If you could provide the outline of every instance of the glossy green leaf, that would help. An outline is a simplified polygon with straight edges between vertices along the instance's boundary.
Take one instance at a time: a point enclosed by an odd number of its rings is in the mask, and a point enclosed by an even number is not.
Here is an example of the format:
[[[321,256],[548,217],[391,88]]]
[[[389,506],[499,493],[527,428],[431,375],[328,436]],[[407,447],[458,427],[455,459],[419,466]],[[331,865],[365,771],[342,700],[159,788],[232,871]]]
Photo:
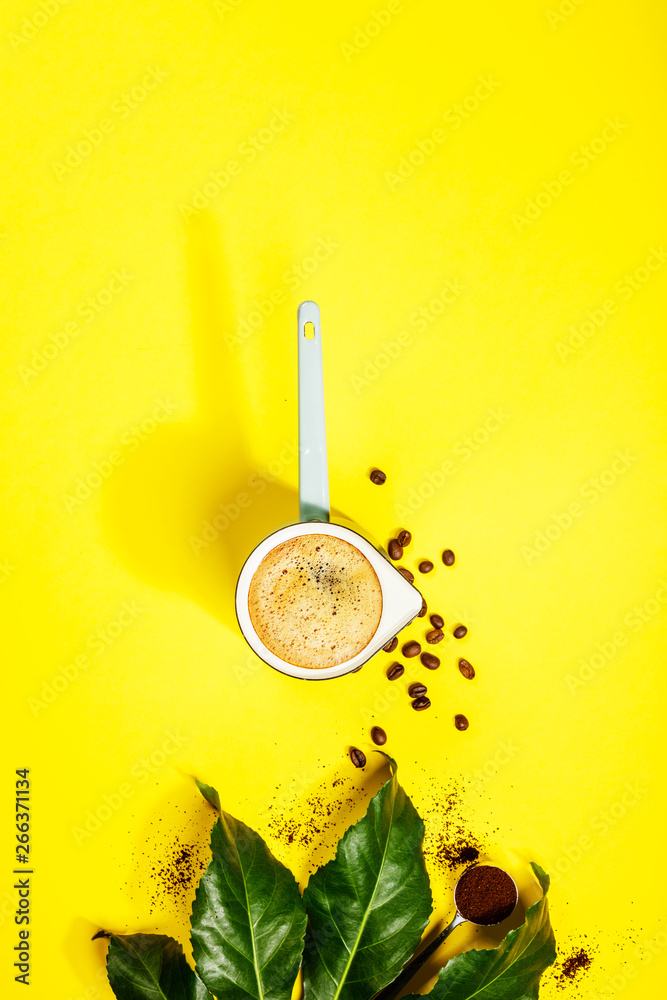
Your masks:
[[[210,991],[220,1000],[289,1000],[301,960],[306,920],[305,910],[294,875],[273,856],[260,836],[222,810],[213,827],[211,837],[211,861],[197,888],[192,915],[192,943],[197,972]],[[214,805],[220,804],[215,790],[198,783],[203,795]]]
[[[111,934],[107,957],[107,971],[110,984],[118,1000],[212,1000],[210,994],[186,960],[180,944],[170,937],[150,934],[118,935]]]
[[[204,798],[219,812],[221,812],[221,807],[219,795],[216,789],[202,782],[195,778],[196,785]]]
[[[335,858],[316,872],[311,878],[304,895],[309,922],[304,959],[304,1000],[367,1000],[396,976],[417,947],[431,911],[431,894],[422,852],[424,825],[396,778],[396,763],[388,757],[392,770],[392,777],[373,798],[365,816],[345,833],[339,844]]]
[[[556,953],[554,934],[550,924],[546,894],[549,886],[549,878],[539,866],[533,863],[532,867],[544,893],[543,898],[527,909],[525,922],[518,928],[509,932],[498,948],[485,950],[470,950],[452,958],[441,971],[433,989],[427,996],[434,1000],[533,1000],[538,997],[540,978],[545,969],[555,961]],[[420,995],[411,995],[403,1000],[422,1000]]]

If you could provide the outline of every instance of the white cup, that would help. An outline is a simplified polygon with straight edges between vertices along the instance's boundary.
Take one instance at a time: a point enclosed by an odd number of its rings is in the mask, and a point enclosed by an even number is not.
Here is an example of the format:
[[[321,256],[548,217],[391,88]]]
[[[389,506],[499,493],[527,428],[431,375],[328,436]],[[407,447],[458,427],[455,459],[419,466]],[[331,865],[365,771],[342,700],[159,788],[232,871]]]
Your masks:
[[[243,635],[256,654],[272,667],[291,676],[311,680],[332,678],[356,671],[418,615],[422,604],[422,596],[396,569],[384,551],[368,533],[349,520],[330,520],[322,366],[321,332],[319,307],[308,300],[300,305],[298,311],[299,415],[299,493],[300,521],[281,526],[252,551],[242,568],[237,584],[235,601],[237,618]],[[350,659],[334,666],[319,668],[309,668],[287,663],[265,645],[253,626],[248,606],[248,600],[251,581],[261,562],[273,548],[290,539],[307,534],[333,535],[358,549],[375,571],[382,592],[382,610],[377,629],[366,647]]]

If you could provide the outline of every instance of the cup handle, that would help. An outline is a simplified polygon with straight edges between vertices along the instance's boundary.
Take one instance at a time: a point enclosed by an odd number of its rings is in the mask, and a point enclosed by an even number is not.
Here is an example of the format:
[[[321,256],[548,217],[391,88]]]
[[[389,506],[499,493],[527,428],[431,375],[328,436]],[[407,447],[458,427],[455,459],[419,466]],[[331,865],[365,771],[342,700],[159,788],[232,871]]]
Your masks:
[[[330,517],[324,398],[320,312],[317,303],[305,300],[298,308],[298,403],[299,425],[299,504],[301,521],[317,520],[328,522]],[[312,324],[312,337],[306,337],[306,324]]]

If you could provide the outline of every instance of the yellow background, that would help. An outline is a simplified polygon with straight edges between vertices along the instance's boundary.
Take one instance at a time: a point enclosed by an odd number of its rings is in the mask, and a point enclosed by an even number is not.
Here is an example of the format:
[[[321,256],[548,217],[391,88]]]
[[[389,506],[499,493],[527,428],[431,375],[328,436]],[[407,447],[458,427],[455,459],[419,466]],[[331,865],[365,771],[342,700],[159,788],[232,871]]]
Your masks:
[[[437,802],[455,783],[465,826],[516,873],[530,902],[526,861],[536,859],[552,876],[552,919],[563,958],[585,943],[594,955],[591,969],[563,994],[548,972],[542,996],[662,996],[667,965],[663,868],[664,778],[665,463],[664,200],[665,13],[656,2],[542,2],[273,4],[265,0],[198,2],[14,2],[3,6],[2,238],[4,291],[2,600],[5,610],[1,901],[3,997],[24,996],[13,980],[13,768],[31,767],[33,823],[32,997],[100,1000],[111,995],[100,973],[106,945],[89,939],[98,928],[186,933],[189,902],[166,896],[152,907],[152,869],[179,841],[204,845],[212,816],[188,777],[194,773],[218,787],[227,810],[257,829],[303,881],[384,777],[376,761],[353,773],[346,753],[351,743],[370,751],[369,726],[383,724],[404,785],[434,833],[442,824]],[[390,657],[381,653],[355,676],[310,685],[284,677],[255,660],[233,619],[234,575],[257,535],[296,514],[296,307],[310,297],[321,305],[332,505],[386,542],[401,525],[414,533],[404,564],[431,557],[437,568],[422,584],[432,610],[471,628],[465,641],[443,643],[441,670],[426,676],[433,707],[423,714],[410,711],[404,683],[426,673],[413,664],[394,687],[383,676]],[[331,802],[335,817],[309,847],[279,834],[275,818],[304,825],[317,795]],[[454,875],[432,866],[437,920],[450,914]],[[204,523],[226,509],[230,525],[200,547]],[[461,653],[478,668],[472,684],[455,670]],[[374,464],[388,473],[382,489],[367,479]],[[445,546],[458,554],[449,571],[438,560]],[[454,730],[455,712],[470,716],[468,732]],[[473,938],[462,929],[442,957]],[[80,834],[98,812],[100,829]]]

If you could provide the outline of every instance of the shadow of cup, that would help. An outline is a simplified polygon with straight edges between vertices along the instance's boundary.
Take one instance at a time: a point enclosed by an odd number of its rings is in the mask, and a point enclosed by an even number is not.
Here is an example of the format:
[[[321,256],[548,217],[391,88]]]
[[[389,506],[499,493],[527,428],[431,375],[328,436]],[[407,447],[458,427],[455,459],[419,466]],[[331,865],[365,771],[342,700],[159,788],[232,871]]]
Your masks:
[[[298,494],[281,480],[286,473],[295,477],[298,466],[298,444],[295,435],[265,467],[254,461],[244,430],[249,424],[250,409],[236,355],[225,344],[224,336],[237,328],[223,271],[220,238],[213,217],[202,211],[187,226],[187,284],[192,314],[192,343],[197,409],[191,419],[175,422],[146,421],[153,427],[120,449],[120,462],[102,486],[102,514],[104,530],[111,549],[133,574],[153,585],[185,596],[237,631],[234,603],[235,582],[248,552],[279,523],[293,519],[298,511]]]

